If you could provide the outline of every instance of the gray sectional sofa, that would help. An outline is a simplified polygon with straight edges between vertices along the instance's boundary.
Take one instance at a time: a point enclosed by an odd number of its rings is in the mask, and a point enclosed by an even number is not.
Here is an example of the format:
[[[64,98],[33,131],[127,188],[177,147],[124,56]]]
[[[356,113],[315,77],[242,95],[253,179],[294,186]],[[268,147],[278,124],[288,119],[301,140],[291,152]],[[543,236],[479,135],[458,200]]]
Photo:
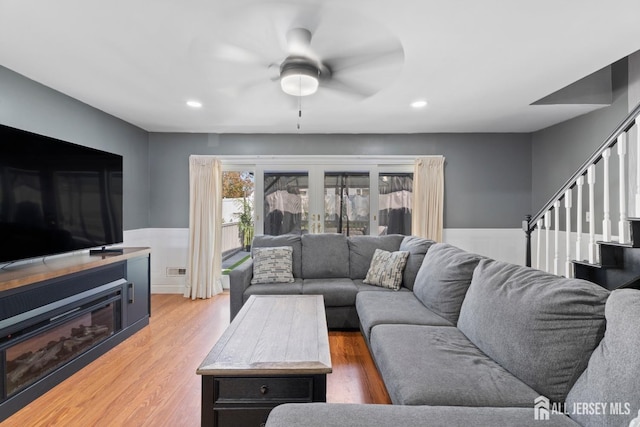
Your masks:
[[[372,405],[303,403],[279,405],[270,413],[267,427],[304,426],[450,426],[487,425],[627,426],[640,412],[640,291],[627,289],[610,292],[590,282],[566,278],[472,254],[447,244],[430,242],[410,285],[398,292],[368,292],[360,287],[355,297],[355,308],[361,330],[394,405]],[[417,247],[424,239],[408,238]]]
[[[399,292],[410,294],[416,276],[428,249],[435,242],[413,236],[392,235],[382,236],[360,236],[346,237],[340,234],[311,234],[307,235],[255,236],[252,245],[252,249],[270,247],[292,247],[292,266],[293,282],[251,284],[254,266],[253,260],[244,263],[230,272],[230,316],[232,320],[251,295],[270,294],[322,294],[324,298],[328,327],[332,329],[359,329],[359,318],[355,307],[356,295],[364,291],[373,291],[387,293],[398,293],[389,289],[363,283],[376,248],[391,252],[400,250],[410,252],[403,273],[402,285]]]

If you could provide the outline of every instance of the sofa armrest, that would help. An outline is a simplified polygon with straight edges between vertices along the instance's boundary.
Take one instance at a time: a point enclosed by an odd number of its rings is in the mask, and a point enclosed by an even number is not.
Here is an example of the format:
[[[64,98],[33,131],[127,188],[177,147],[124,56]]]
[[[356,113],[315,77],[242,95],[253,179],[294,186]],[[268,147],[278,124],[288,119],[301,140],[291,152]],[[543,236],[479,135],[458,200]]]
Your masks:
[[[249,259],[229,272],[230,302],[230,320],[233,321],[233,320],[242,307],[243,303],[243,296],[244,292],[250,285],[253,274],[253,259]]]

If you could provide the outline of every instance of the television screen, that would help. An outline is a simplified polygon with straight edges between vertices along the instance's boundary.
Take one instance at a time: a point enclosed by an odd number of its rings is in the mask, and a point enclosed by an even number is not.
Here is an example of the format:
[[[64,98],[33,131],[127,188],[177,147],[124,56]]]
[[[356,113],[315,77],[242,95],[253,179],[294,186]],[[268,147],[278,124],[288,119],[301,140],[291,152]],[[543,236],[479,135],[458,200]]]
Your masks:
[[[123,242],[122,212],[123,180],[122,156],[78,145],[6,126],[0,125],[0,262],[11,261],[115,244]]]

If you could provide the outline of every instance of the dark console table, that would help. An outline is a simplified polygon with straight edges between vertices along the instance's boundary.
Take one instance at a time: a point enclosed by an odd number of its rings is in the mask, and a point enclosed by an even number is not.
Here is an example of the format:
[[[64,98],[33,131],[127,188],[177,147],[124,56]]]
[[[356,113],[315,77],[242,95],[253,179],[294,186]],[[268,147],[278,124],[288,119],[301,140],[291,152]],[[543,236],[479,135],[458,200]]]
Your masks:
[[[0,272],[0,421],[5,419],[133,334],[148,325],[150,313],[150,248],[124,248],[121,253],[107,253],[92,256],[87,252],[47,258],[36,262],[11,265]]]

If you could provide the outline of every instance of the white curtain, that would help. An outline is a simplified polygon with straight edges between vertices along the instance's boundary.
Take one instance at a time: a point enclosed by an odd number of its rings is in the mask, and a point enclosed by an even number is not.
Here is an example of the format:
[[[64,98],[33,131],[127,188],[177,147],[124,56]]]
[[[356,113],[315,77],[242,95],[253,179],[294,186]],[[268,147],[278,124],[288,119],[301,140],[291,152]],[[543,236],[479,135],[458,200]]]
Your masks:
[[[444,197],[444,157],[424,157],[416,159],[414,167],[413,186],[412,229],[412,234],[418,236],[431,239],[437,242],[442,242]]]
[[[191,299],[200,298],[209,298],[223,291],[221,280],[221,257],[222,211],[222,168],[219,160],[209,156],[190,156],[189,161],[190,187],[189,236],[187,283],[184,296]]]

